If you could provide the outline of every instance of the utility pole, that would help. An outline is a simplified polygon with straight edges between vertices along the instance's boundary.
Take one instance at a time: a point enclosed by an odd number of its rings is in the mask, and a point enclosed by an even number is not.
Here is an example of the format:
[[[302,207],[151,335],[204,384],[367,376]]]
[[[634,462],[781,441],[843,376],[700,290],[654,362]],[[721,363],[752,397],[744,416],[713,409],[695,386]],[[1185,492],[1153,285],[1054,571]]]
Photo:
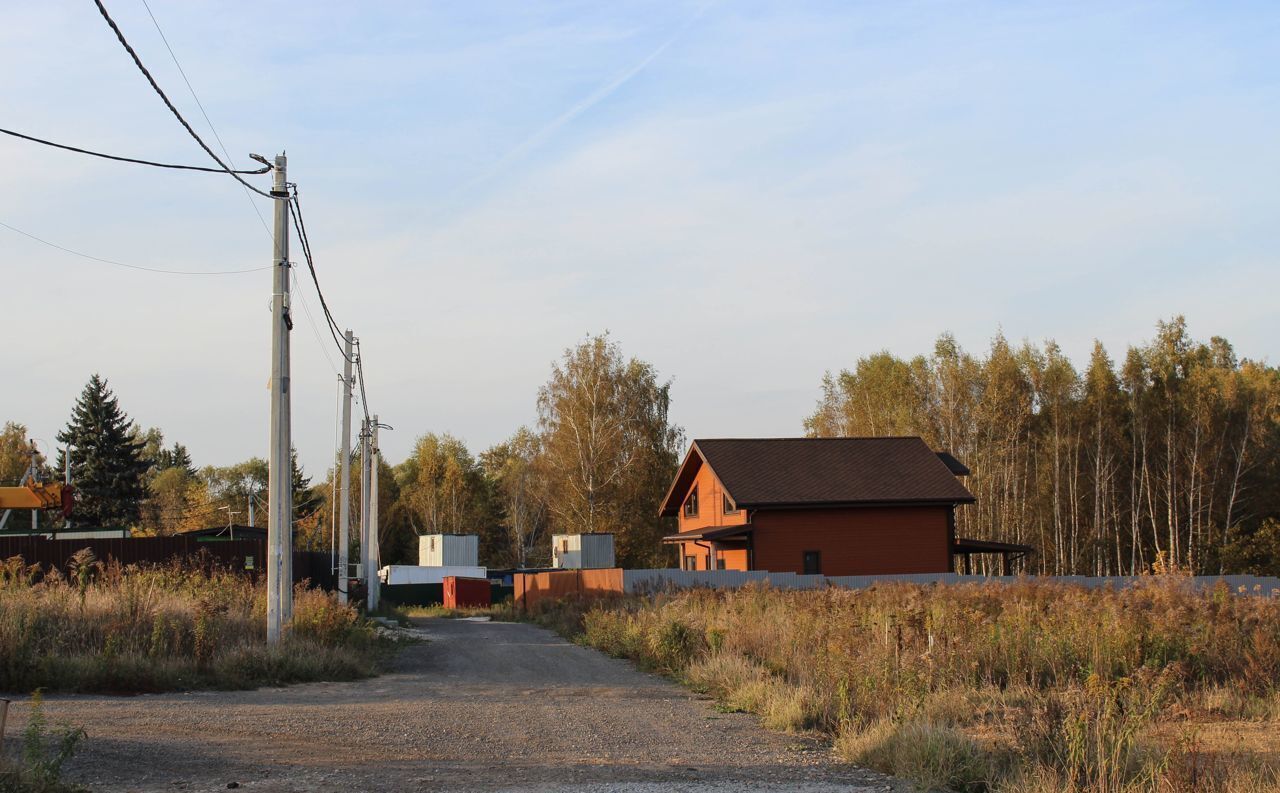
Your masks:
[[[371,517],[370,508],[371,473],[370,460],[370,431],[369,422],[366,418],[363,422],[360,436],[361,460],[361,554],[362,560],[361,571],[366,583],[366,593],[377,579],[376,571],[371,571],[369,530]]]
[[[370,613],[378,607],[380,591],[380,582],[376,575],[379,565],[380,557],[379,534],[379,474],[380,450],[378,444],[378,433],[379,427],[378,416],[374,414],[372,426],[372,444],[370,464],[371,472],[370,507],[369,558],[374,572],[367,591],[367,609]]]
[[[339,532],[338,569],[338,596],[340,603],[348,603],[350,526],[350,487],[349,472],[351,421],[353,338],[352,331],[348,329],[345,334],[344,345],[344,361],[340,472]]]
[[[286,175],[286,157],[282,154],[275,157],[271,195],[274,201],[271,381],[271,391],[268,499],[269,503],[267,565],[267,641],[275,644],[281,640],[283,617],[281,598],[283,577],[288,569],[284,563],[285,548],[291,548],[292,508],[291,502],[290,431],[290,368],[288,338],[292,325],[289,315],[288,295],[289,291],[288,230],[289,208]]]

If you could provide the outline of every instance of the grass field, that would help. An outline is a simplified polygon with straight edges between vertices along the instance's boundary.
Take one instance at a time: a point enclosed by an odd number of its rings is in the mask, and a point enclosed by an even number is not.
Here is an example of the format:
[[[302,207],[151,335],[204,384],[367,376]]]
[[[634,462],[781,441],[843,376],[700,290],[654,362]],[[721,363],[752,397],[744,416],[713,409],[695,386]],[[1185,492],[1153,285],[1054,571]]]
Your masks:
[[[0,691],[24,694],[36,690],[96,693],[128,693],[201,688],[241,688],[319,680],[350,680],[374,674],[389,645],[354,609],[339,605],[332,595],[300,587],[295,592],[294,617],[281,644],[267,646],[265,639],[265,587],[239,574],[202,565],[180,563],[144,568],[104,564],[82,553],[65,569],[42,577],[18,557],[0,563]]]
[[[1178,579],[1155,579],[1124,591],[1095,590],[1045,583],[939,586],[885,585],[866,590],[781,591],[757,587],[734,591],[697,590],[646,598],[561,602],[540,612],[536,618],[577,640],[673,677],[714,696],[722,708],[755,712],[772,729],[822,731],[847,760],[912,780],[921,787],[1010,793],[1194,791],[1257,793],[1280,789],[1280,599],[1215,590],[1197,593]]]

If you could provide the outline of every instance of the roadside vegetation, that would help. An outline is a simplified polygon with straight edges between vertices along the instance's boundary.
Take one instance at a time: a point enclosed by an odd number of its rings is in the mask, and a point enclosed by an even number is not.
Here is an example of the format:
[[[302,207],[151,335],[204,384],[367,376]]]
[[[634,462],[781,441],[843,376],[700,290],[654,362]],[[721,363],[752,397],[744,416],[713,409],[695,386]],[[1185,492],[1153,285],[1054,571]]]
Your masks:
[[[781,591],[757,586],[734,591],[695,590],[654,596],[550,603],[534,617],[575,640],[673,677],[715,697],[724,708],[756,713],[770,729],[824,733],[844,759],[913,781],[922,789],[947,788],[957,791],[1132,793],[1195,791],[1250,793],[1280,788],[1280,597],[1236,596],[1225,587],[1198,593],[1176,577],[1153,577],[1149,583],[1117,592],[1038,582],[936,586],[893,584],[862,590]]]
[[[265,640],[265,585],[197,559],[146,568],[101,562],[82,551],[63,569],[44,574],[18,557],[0,563],[0,691],[26,693],[42,688],[50,692],[126,693],[205,688],[236,689],[320,680],[350,680],[374,675],[391,644],[352,608],[340,605],[332,595],[299,586],[295,592],[293,620],[280,644],[268,645]]]
[[[26,727],[22,732],[16,757],[0,752],[0,793],[82,793],[87,788],[63,780],[63,766],[71,758],[85,734],[83,730],[66,725],[50,728],[45,718],[41,693],[38,689],[33,695]]]

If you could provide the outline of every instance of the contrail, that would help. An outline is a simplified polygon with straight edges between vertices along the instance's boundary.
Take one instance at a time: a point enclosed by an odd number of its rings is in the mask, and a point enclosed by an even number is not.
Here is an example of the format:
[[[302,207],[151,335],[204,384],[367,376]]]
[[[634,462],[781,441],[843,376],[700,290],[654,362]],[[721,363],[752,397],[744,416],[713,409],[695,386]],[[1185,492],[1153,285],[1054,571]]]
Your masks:
[[[715,0],[705,3],[679,26],[667,39],[638,63],[570,108],[513,148],[479,174],[456,189],[454,193],[463,192],[494,177],[509,165],[540,146],[567,124],[612,94],[643,71],[667,49],[680,38],[689,27],[704,15]]]

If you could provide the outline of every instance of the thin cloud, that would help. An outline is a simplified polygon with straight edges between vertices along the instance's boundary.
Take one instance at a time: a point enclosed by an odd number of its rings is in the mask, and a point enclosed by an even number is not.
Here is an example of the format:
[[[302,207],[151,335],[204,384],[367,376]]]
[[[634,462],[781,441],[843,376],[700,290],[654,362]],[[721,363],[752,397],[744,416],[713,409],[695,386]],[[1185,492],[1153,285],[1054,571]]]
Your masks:
[[[639,62],[574,105],[510,150],[480,173],[454,190],[450,198],[467,191],[495,177],[512,164],[541,146],[572,121],[614,93],[646,69],[686,32],[688,28],[701,18],[714,2],[705,2],[689,17],[662,43]]]

